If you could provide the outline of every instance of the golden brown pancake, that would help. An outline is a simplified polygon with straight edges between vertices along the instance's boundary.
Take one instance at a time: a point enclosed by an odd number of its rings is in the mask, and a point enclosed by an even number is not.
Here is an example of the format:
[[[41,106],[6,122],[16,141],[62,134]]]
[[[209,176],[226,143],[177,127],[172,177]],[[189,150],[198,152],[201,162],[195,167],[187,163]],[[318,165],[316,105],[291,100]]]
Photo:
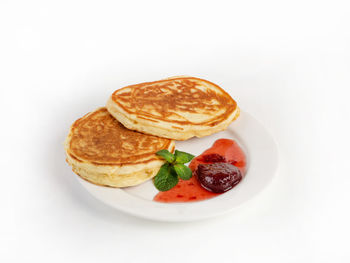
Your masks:
[[[239,116],[239,109],[236,102],[231,98],[232,97],[217,85],[206,80],[192,77],[176,77],[153,82],[149,82],[128,86],[115,91],[111,96],[107,103],[107,110],[126,127],[133,130],[162,137],[180,140],[185,140],[193,136],[202,137],[226,129],[229,124]]]
[[[171,140],[150,135],[143,134],[126,128],[109,114],[106,108],[102,108],[90,113],[79,119],[72,125],[68,136],[65,143],[68,164],[72,165],[73,171],[85,179],[96,184],[117,187],[122,187],[136,185],[154,176],[164,162],[155,153],[162,149],[174,150],[174,142]]]

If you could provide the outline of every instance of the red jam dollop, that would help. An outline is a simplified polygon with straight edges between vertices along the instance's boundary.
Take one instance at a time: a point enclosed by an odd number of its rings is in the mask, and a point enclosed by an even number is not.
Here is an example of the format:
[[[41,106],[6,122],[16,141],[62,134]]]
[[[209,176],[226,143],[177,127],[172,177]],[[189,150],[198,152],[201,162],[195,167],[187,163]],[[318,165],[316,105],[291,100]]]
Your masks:
[[[195,176],[192,176],[192,178],[188,180],[182,180],[181,178],[176,186],[169,190],[164,192],[160,192],[154,197],[154,201],[162,202],[166,203],[179,202],[186,202],[199,201],[211,198],[217,196],[218,194],[213,193],[203,188]]]
[[[220,139],[214,142],[212,147],[208,149],[198,156],[193,159],[189,166],[193,173],[191,180],[179,180],[179,183],[173,188],[164,192],[160,192],[154,197],[154,201],[169,203],[174,202],[189,202],[205,200],[216,196],[220,194],[209,191],[202,187],[195,173],[195,172],[200,164],[205,164],[205,165],[217,163],[225,163],[233,165],[239,169],[241,176],[244,175],[246,167],[246,158],[244,153],[237,143],[233,140],[229,139]],[[240,179],[237,182],[237,173],[233,173],[229,178],[225,179],[233,185],[230,189],[238,183]]]
[[[240,147],[234,140],[228,139],[219,139],[214,142],[213,146],[205,151],[200,155],[194,158],[188,167],[193,171],[195,171],[198,165],[206,163],[225,162],[230,163],[237,167],[243,174],[245,173],[246,163],[246,159],[245,155],[243,151]]]
[[[222,193],[227,191],[231,189],[235,186],[241,181],[242,177],[240,170],[235,166],[229,163],[223,162],[215,162],[217,163],[205,164],[199,164],[197,168],[194,173],[200,183],[202,187],[209,191],[216,193]]]

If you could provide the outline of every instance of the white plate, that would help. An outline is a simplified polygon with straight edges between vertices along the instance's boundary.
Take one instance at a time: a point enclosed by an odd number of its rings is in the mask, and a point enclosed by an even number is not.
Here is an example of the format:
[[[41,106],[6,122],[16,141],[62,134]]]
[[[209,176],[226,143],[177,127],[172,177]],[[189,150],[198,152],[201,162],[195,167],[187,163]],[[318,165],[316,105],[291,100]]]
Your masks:
[[[99,186],[89,183],[77,176],[82,185],[95,197],[106,204],[116,209],[132,215],[153,220],[178,222],[183,221],[192,221],[216,216],[230,211],[245,203],[264,189],[271,181],[276,173],[278,165],[278,153],[277,146],[273,138],[259,122],[247,113],[241,111],[241,116],[224,131],[202,138],[193,138],[189,140],[176,142],[176,148],[196,155],[200,154],[205,150],[211,147],[215,140],[222,138],[227,138],[236,140],[245,152],[247,157],[247,172],[243,180],[233,189],[225,193],[211,199],[196,202],[178,203],[161,203],[152,201],[153,197],[158,193],[151,180],[137,186],[121,189]]]

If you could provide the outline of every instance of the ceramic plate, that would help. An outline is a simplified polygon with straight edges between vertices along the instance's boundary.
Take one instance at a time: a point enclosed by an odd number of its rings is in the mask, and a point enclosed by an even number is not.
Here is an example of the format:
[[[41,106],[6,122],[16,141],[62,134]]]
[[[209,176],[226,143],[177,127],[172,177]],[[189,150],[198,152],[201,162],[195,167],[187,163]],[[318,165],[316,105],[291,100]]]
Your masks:
[[[247,171],[243,180],[233,189],[225,193],[211,199],[196,202],[176,203],[160,203],[151,200],[159,191],[154,187],[152,179],[140,185],[121,189],[98,186],[90,183],[77,176],[78,180],[91,194],[104,203],[116,209],[132,215],[153,220],[178,222],[183,221],[191,221],[203,219],[223,214],[227,212],[231,211],[245,203],[264,189],[271,181],[276,173],[278,166],[278,152],[276,143],[272,137],[260,123],[250,115],[242,111],[240,117],[235,121],[224,131],[202,138],[193,138],[188,141],[176,141],[176,149],[198,155],[207,149],[211,147],[215,140],[222,138],[234,139],[241,147],[245,151],[247,159]]]

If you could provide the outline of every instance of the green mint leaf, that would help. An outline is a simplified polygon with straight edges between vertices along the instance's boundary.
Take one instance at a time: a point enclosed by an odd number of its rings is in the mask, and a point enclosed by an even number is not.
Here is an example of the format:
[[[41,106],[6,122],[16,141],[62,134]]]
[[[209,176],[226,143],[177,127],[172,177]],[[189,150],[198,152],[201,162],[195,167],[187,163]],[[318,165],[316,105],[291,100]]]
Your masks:
[[[182,151],[175,150],[175,162],[178,163],[182,164],[190,162],[195,156],[191,154],[184,152],[180,152]]]
[[[156,154],[164,158],[167,162],[171,163],[175,160],[175,156],[167,150],[165,149],[158,151]]]
[[[173,167],[176,173],[180,178],[184,180],[188,180],[192,177],[192,173],[191,169],[183,164],[175,164]]]
[[[160,169],[154,179],[154,184],[156,188],[160,191],[167,191],[176,186],[178,182],[178,178],[176,174],[177,173],[172,172],[171,166],[167,163],[165,163]]]

